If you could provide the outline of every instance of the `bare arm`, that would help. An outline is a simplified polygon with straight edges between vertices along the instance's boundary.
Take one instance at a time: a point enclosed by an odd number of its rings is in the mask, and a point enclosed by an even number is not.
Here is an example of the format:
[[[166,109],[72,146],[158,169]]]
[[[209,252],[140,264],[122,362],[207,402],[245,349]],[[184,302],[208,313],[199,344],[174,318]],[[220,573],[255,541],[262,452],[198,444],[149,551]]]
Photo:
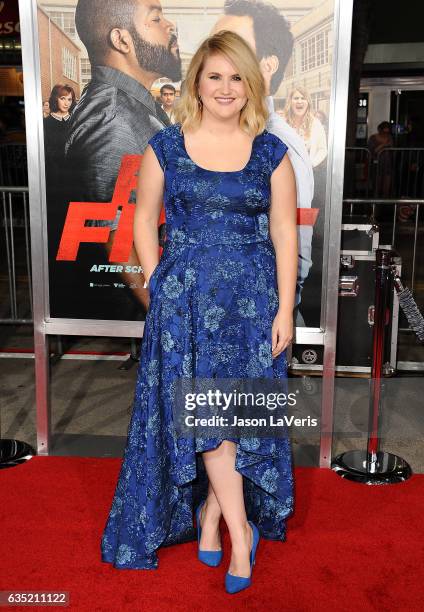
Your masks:
[[[143,287],[145,278],[144,275],[137,272],[126,272],[124,268],[128,265],[132,267],[140,266],[134,246],[132,246],[128,259],[124,262],[118,262],[123,266],[124,270],[118,274],[131,290],[136,299],[147,309],[149,304],[149,292]],[[105,244],[105,248],[108,254],[111,252],[115,235],[115,231],[114,230],[110,232],[109,240]]]
[[[159,262],[159,252],[158,223],[163,201],[164,181],[164,175],[153,149],[149,144],[143,155],[140,167],[136,196],[136,205],[134,219],[134,246],[147,283]]]
[[[274,246],[276,257],[279,308],[273,324],[272,335],[272,342],[273,356],[275,357],[283,351],[291,341],[293,336],[293,312],[296,286],[298,262],[297,217],[297,200],[295,175],[288,156],[286,154],[271,176],[270,236]]]

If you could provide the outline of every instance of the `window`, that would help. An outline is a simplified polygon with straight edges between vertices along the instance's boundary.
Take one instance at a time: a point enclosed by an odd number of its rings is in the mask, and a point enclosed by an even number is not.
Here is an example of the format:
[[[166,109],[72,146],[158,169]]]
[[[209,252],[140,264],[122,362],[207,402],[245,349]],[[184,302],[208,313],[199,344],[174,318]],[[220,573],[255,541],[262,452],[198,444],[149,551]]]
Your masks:
[[[91,79],[91,66],[90,62],[88,58],[81,58],[80,60],[81,82],[82,87],[84,87]]]
[[[305,72],[307,69],[307,49],[306,42],[302,42],[301,45],[301,72]]]
[[[307,70],[312,70],[315,66],[315,42],[316,38],[312,36],[307,42]]]
[[[62,47],[62,69],[64,76],[71,80],[76,81],[77,79],[77,60],[76,56],[72,54],[70,50],[66,47]]]
[[[297,51],[295,47],[294,46],[291,58],[292,64],[292,75],[295,76],[297,72],[297,59],[296,55]]]
[[[329,98],[329,92],[319,91],[321,92],[317,92],[310,94],[311,96],[313,110],[316,111],[320,109],[319,101],[324,100],[328,100]]]
[[[328,63],[328,31],[323,31],[318,33],[316,37],[316,65],[319,66]]]
[[[52,20],[57,25],[69,36],[76,39],[75,16],[74,11],[50,11],[48,14]]]
[[[305,72],[328,63],[329,62],[328,41],[329,30],[322,30],[301,43],[301,72]]]

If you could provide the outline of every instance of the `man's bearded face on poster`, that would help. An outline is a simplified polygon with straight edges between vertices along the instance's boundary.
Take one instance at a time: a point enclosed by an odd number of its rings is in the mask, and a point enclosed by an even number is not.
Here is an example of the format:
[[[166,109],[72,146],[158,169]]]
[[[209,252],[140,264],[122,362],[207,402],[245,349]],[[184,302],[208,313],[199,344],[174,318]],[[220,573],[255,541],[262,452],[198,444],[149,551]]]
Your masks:
[[[81,40],[87,49],[91,65],[110,65],[109,53],[124,53],[111,39],[111,33],[116,30],[120,30],[121,39],[127,46],[128,40],[125,31],[131,35],[134,56],[130,60],[136,60],[140,68],[145,71],[167,77],[175,82],[182,80],[181,61],[174,24],[164,16],[158,0],[78,0],[75,16],[75,21],[78,34]]]
[[[180,81],[182,77],[181,64],[176,34],[171,34],[167,47],[161,44],[153,44],[143,38],[134,26],[128,29],[133,41],[134,49],[137,61],[140,67],[147,72],[157,73],[169,78],[173,82]]]

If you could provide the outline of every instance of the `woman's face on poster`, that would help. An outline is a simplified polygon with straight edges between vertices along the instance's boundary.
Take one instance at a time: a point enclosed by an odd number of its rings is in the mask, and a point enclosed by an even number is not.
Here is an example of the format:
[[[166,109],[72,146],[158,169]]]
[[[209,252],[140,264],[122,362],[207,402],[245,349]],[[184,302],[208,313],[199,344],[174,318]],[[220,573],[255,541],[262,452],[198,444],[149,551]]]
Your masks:
[[[246,90],[245,86],[235,66],[224,56],[220,54],[214,54],[207,58],[199,78],[198,90],[202,100],[203,108],[218,118],[226,119],[238,115],[247,101]]]
[[[69,92],[68,94],[64,94],[57,99],[57,104],[59,112],[63,112],[64,113],[68,112],[72,104],[72,96]]]
[[[305,115],[307,111],[308,107],[308,100],[298,91],[294,91],[291,102],[291,109],[294,115],[301,116]]]

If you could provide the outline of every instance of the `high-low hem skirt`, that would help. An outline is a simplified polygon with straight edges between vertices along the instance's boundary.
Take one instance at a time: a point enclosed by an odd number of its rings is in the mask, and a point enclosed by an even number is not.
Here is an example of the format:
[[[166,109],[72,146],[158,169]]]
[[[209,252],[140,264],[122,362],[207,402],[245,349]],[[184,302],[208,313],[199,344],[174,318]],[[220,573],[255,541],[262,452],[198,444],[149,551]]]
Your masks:
[[[274,252],[267,242],[240,245],[240,249],[223,245],[210,247],[195,245],[175,250],[165,249],[149,283],[151,300],[145,323],[133,408],[124,455],[110,511],[101,540],[101,560],[119,569],[156,569],[158,565],[157,551],[160,547],[196,540],[192,511],[207,496],[208,482],[201,452],[217,448],[224,438],[237,443],[235,467],[242,477],[247,518],[256,524],[263,538],[282,541],[286,539],[286,519],[293,511],[293,480],[291,445],[288,435],[270,438],[260,437],[178,437],[174,429],[172,405],[175,382],[180,377],[264,378],[287,379],[286,350],[273,360],[271,353],[271,325],[278,308]]]

